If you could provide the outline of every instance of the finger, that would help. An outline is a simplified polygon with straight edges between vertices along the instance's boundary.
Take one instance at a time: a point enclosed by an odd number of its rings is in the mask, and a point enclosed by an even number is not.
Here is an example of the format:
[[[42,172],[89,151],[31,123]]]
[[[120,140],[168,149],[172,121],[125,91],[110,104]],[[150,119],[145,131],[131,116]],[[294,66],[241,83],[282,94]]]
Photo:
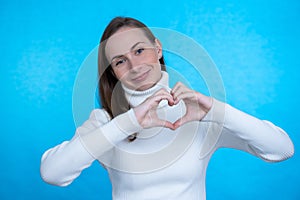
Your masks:
[[[184,85],[180,82],[177,82],[173,88],[172,87],[171,93],[172,95],[176,93],[178,90],[179,89]]]
[[[179,95],[173,96],[174,100],[174,104],[177,104],[179,101],[184,100],[184,101],[187,100],[191,101],[195,101],[195,95],[193,91],[187,91],[183,92],[178,94]]]
[[[158,105],[162,100],[166,100],[170,103],[168,104],[174,104],[174,101],[172,96],[168,93],[166,94],[159,94],[157,95],[152,97],[151,100],[151,104],[154,105]]]
[[[135,110],[139,113],[145,113],[149,111],[149,110],[156,109],[160,102],[165,99],[172,102],[173,104],[173,98],[168,94],[158,94],[160,95],[152,96],[148,97],[143,103],[135,108]]]
[[[175,98],[175,102],[173,103],[177,104],[180,100],[188,100],[192,101],[197,102],[197,97],[195,93],[196,92],[190,91],[186,91],[188,92],[181,93],[177,96]]]
[[[175,128],[174,124],[168,121],[163,120],[159,120],[158,122],[158,126],[159,126],[171,129],[171,130],[175,130]]]
[[[185,86],[180,84],[181,85],[177,85],[175,89],[176,90],[173,90],[171,94],[172,94],[173,98],[175,99],[175,103],[178,103],[179,102],[178,97],[183,94],[188,93],[194,92],[193,91]]]
[[[151,96],[155,98],[158,97],[162,97],[163,95],[164,99],[168,100],[169,105],[173,105],[174,104],[174,100],[172,95],[165,89],[161,89],[153,95]],[[160,102],[162,100],[158,98]]]

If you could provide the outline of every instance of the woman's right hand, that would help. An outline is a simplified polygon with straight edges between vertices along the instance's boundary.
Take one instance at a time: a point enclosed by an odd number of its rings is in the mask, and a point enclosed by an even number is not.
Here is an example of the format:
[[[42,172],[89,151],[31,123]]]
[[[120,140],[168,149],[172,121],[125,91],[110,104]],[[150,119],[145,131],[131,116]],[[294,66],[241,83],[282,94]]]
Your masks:
[[[174,105],[174,101],[172,96],[169,92],[164,89],[161,89],[158,91],[153,95],[149,97],[141,104],[133,109],[135,113],[137,119],[140,125],[144,128],[148,128],[157,127],[159,126],[169,128],[173,130],[175,129],[174,125],[171,122],[158,118],[157,112],[157,108],[159,104],[162,100],[167,100],[170,106]]]

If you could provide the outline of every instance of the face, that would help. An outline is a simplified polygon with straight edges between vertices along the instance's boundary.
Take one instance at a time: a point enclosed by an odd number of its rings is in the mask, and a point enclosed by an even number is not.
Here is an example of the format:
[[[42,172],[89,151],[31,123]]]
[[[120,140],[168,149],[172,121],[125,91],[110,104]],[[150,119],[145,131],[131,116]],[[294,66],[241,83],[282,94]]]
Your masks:
[[[161,66],[159,60],[162,56],[162,50],[160,42],[156,38],[155,42],[151,42],[145,35],[142,29],[126,27],[120,29],[113,35],[108,39],[105,48],[106,57],[111,64],[111,66],[116,76],[127,88],[135,90],[145,90],[151,87],[160,80],[161,76]]]

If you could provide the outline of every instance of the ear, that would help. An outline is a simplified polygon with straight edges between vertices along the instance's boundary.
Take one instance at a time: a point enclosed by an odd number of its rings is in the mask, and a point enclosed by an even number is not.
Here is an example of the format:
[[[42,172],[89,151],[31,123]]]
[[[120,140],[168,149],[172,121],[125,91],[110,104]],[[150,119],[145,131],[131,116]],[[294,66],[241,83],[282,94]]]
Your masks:
[[[162,59],[162,45],[160,41],[156,38],[155,41],[155,46],[157,50],[159,60],[161,57]]]

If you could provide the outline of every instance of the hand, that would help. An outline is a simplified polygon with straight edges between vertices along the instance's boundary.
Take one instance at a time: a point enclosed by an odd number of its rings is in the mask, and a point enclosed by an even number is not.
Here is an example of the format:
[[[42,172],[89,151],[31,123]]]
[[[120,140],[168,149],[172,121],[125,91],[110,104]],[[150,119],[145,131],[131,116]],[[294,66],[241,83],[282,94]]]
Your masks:
[[[188,122],[195,121],[200,121],[208,112],[212,106],[212,98],[206,96],[200,93],[190,89],[180,82],[178,82],[171,91],[171,94],[174,100],[174,104],[176,104],[181,100],[183,100],[186,106],[186,112],[184,116],[176,121],[173,125],[175,129]]]
[[[159,104],[162,100],[167,100],[170,106],[174,105],[174,101],[172,96],[169,92],[164,89],[161,89],[158,91],[153,95],[149,97],[141,104],[133,109],[140,125],[144,128],[148,128],[160,126],[169,128],[173,130],[175,129],[173,124],[171,122],[160,119],[157,114],[157,108]]]

